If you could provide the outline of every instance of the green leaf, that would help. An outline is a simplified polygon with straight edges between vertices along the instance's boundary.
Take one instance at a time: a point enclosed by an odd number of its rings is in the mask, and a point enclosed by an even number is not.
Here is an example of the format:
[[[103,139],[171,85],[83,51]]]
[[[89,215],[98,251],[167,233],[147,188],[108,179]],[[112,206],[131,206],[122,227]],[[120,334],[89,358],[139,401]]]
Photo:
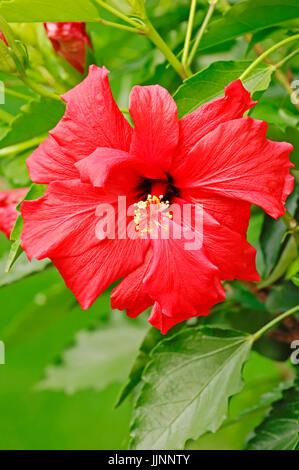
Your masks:
[[[3,149],[25,141],[26,142],[39,137],[41,142],[45,138],[48,131],[54,127],[64,114],[65,106],[62,101],[54,100],[42,97],[41,98],[32,100],[21,107],[21,112],[13,119],[7,132],[0,141],[0,149]]]
[[[285,279],[288,280],[292,279],[292,277],[297,275],[299,272],[299,255],[290,265],[287,270],[286,274]]]
[[[269,124],[270,123],[275,125],[284,132],[287,127],[297,127],[299,120],[297,116],[286,109],[280,108],[272,103],[262,102],[257,106],[250,111],[250,116],[255,119],[264,120]]]
[[[260,245],[264,256],[265,266],[265,275],[268,277],[274,267],[277,260],[282,247],[282,241],[287,228],[282,219],[275,220],[269,216],[265,214],[264,222],[262,230],[262,234],[260,238]],[[286,206],[290,214],[295,217],[295,215],[299,200],[299,184],[296,184],[294,190],[287,200]]]
[[[178,108],[178,113],[180,118],[185,115],[193,111],[203,104],[213,99],[224,96],[224,88],[231,82],[239,78],[244,71],[248,68],[251,63],[250,61],[217,61],[185,81],[178,89],[174,95]],[[245,79],[243,83],[247,90],[253,93],[257,91],[262,91],[268,88],[270,83],[273,70],[271,66],[264,64],[258,64]]]
[[[229,398],[240,391],[243,386],[241,376],[242,368],[249,355],[252,337],[240,331],[205,328],[189,328],[159,343],[151,355],[151,361],[143,373],[143,379],[144,383],[136,403],[131,431],[131,447],[135,449],[182,449],[187,439],[196,439],[205,432],[210,431],[215,432],[226,417]]]
[[[122,388],[119,396],[115,405],[115,409],[122,404],[122,403],[132,391],[140,381],[143,372],[145,367],[149,361],[149,356],[151,351],[163,337],[159,330],[153,327],[151,327],[146,334],[140,346],[138,355],[137,356],[132,367],[127,381]]]
[[[20,255],[22,253],[20,236],[23,228],[23,220],[21,214],[17,218],[15,224],[13,228],[9,239],[13,242],[8,256],[5,271],[7,273],[10,271],[13,265]],[[32,183],[32,184],[23,200],[33,200],[38,198],[42,196],[46,189],[47,185],[42,184],[38,184]],[[19,211],[20,206],[23,201],[18,204],[17,208]]]
[[[88,0],[65,0],[62,2],[58,0],[5,0],[0,2],[0,15],[4,17],[9,22],[42,22],[47,21],[51,22],[68,21],[95,21],[99,19],[99,16],[96,7]]]
[[[299,304],[299,293],[298,289],[289,282],[284,282],[280,285],[274,287],[270,292],[267,298],[266,302],[266,306],[269,311],[273,314],[277,314],[283,311],[286,311],[294,307]]]
[[[43,271],[50,264],[50,260],[47,259],[40,261],[33,259],[29,262],[25,253],[21,252],[20,256],[18,257],[9,273],[4,272],[7,265],[7,256],[1,259],[0,260],[0,287],[2,287],[25,278],[33,274]],[[10,254],[12,257],[12,250]]]
[[[246,33],[257,31],[271,26],[280,24],[291,19],[296,19],[299,15],[299,6],[297,0],[247,0],[234,5],[223,18],[214,21],[210,23],[207,33],[203,37],[199,47],[197,51],[202,51],[206,49],[236,38]]]
[[[107,326],[100,326],[96,331],[82,331],[77,334],[75,346],[67,350],[63,355],[62,365],[56,366],[49,366],[46,371],[46,378],[38,385],[38,389],[43,390],[63,390],[69,394],[75,393],[77,391],[91,388],[97,390],[102,390],[111,383],[120,382],[124,381],[126,378],[144,332],[144,327],[136,322],[131,322],[125,318],[117,318],[113,317]]]
[[[263,394],[259,397],[258,402],[251,406],[243,409],[237,416],[231,419],[224,422],[223,427],[233,424],[242,420],[247,417],[252,415],[260,411],[269,409],[273,402],[277,401],[283,397],[283,391],[290,387],[293,383],[292,379],[280,383],[272,390]]]
[[[38,336],[52,326],[57,321],[69,313],[74,305],[74,299],[72,293],[67,289],[61,280],[48,289],[38,292],[31,303],[12,320],[2,332],[1,335],[7,347],[15,346]]]
[[[262,282],[258,283],[258,288],[261,289],[267,287],[276,282],[279,278],[283,276],[290,264],[296,259],[298,251],[297,250],[297,245],[295,240],[293,236],[290,236],[288,241],[280,257],[278,262],[268,278]]]
[[[14,74],[18,71],[15,63],[10,52],[9,53],[9,48],[5,45],[4,41],[1,40],[0,47],[0,70],[3,72]]]
[[[297,379],[293,387],[285,391],[282,399],[276,402],[268,415],[264,420],[256,429],[253,436],[249,440],[247,444],[247,449],[252,450],[295,450],[299,442],[299,380]]]
[[[288,127],[284,133],[274,125],[270,125],[268,129],[267,136],[269,139],[279,141],[285,141],[291,143],[294,147],[294,148],[290,155],[290,159],[295,166],[295,170],[299,170],[299,128]]]

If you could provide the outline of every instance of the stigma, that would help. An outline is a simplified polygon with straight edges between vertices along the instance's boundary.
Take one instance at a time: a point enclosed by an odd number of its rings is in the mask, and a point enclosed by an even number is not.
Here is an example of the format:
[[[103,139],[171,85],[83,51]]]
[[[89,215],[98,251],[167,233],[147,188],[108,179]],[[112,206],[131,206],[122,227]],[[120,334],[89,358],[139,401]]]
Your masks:
[[[140,233],[140,235],[145,237],[149,234],[154,237],[158,238],[159,230],[162,229],[168,232],[169,228],[169,220],[173,219],[169,211],[169,201],[163,201],[163,195],[157,196],[149,194],[146,200],[142,200],[134,204],[136,208],[134,212],[134,217],[135,227],[136,231]]]

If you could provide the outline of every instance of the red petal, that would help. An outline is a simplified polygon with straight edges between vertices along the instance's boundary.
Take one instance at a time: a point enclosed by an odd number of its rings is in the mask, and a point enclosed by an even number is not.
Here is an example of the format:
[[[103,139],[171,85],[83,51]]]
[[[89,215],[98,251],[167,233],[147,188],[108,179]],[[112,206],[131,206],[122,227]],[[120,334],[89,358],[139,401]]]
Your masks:
[[[247,117],[219,125],[216,129],[205,136],[199,142],[191,151],[185,161],[178,170],[174,170],[172,174],[176,186],[183,188],[195,188],[203,190],[208,194],[215,196],[217,194],[243,200],[260,206],[273,217],[277,218],[284,214],[284,204],[287,197],[292,191],[294,178],[289,174],[289,170],[293,165],[288,158],[293,147],[289,143],[281,142],[274,142],[266,139],[267,123]]]
[[[62,96],[67,103],[65,115],[51,133],[66,154],[72,157],[77,161],[89,155],[98,147],[105,147],[118,149],[128,151],[130,146],[132,128],[119,110],[112,96],[108,80],[108,73],[107,69],[92,65],[89,69],[89,74],[81,83]]]
[[[50,136],[41,143],[37,149],[27,158],[26,162],[29,172],[31,180],[36,183],[43,184],[47,184],[53,181],[60,180],[76,179],[79,178],[79,173],[74,164],[76,160],[75,160],[69,155],[64,154],[61,148],[52,136]]]
[[[209,197],[199,191],[191,190],[183,190],[182,197],[187,201],[202,205],[203,211],[203,244],[208,257],[219,269],[219,275],[222,280],[240,279],[250,281],[259,281],[260,278],[255,265],[256,250],[247,241],[246,234],[250,217],[250,204],[243,201],[239,201],[219,196]]]
[[[162,313],[171,317],[176,321],[180,321],[181,315],[188,313],[190,317],[202,314],[206,314],[209,307],[223,300],[224,300],[224,292],[219,279],[218,270],[208,259],[203,248],[192,250],[187,250],[185,244],[186,238],[176,239],[171,236],[167,239],[154,239],[150,241],[153,248],[153,259],[149,270],[144,279],[145,288],[151,297],[160,304]],[[176,224],[171,222],[171,227],[170,231],[174,230]]]
[[[143,285],[143,279],[150,266],[152,255],[151,251],[149,250],[146,255],[143,264],[139,266],[136,270],[126,276],[117,287],[113,289],[111,296],[111,306],[113,309],[126,310],[127,315],[133,318],[137,317],[141,313],[153,304],[153,300],[151,298],[146,292]]]
[[[104,148],[98,148],[88,157],[78,162],[76,166],[80,173],[81,181],[89,183],[96,187],[104,187],[106,192],[124,195],[140,192],[143,178],[156,179],[167,179],[166,175],[158,168],[150,163],[140,160],[124,151]]]
[[[160,305],[156,301],[155,303],[148,320],[151,325],[160,330],[162,334],[166,334],[168,330],[178,323],[189,319],[194,316],[187,313],[182,314],[178,314],[174,317],[170,317],[162,313]],[[209,312],[209,307],[205,312],[202,307],[200,315],[207,315]]]
[[[14,226],[14,225],[19,213],[16,209],[16,207],[19,203],[25,196],[28,191],[28,188],[20,188],[12,190],[0,192],[0,231],[4,233],[8,239]]]
[[[78,181],[56,182],[50,184],[44,196],[38,200],[22,202],[21,210],[24,221],[24,228],[21,236],[22,244],[29,258],[34,257],[38,259],[49,257],[59,270],[67,285],[73,292],[83,308],[88,308],[103,290],[122,276],[126,275],[142,263],[149,243],[145,240],[117,239],[99,239],[96,235],[96,227],[99,219],[96,215],[96,210],[99,205],[104,203],[114,205],[115,201],[104,197],[99,190]]]
[[[180,143],[173,161],[174,168],[178,167],[186,157],[186,155],[198,141],[208,133],[215,129],[219,124],[242,117],[245,111],[254,106],[257,102],[252,101],[249,92],[243,86],[241,80],[236,80],[229,84],[225,89],[225,97],[219,98],[211,101],[203,105],[191,113],[179,120],[180,132]]]
[[[135,86],[132,91],[130,97],[130,113],[135,126],[132,141],[130,153],[136,156],[140,159],[150,162],[156,165],[164,171],[167,172],[171,164],[172,155],[178,143],[179,131],[176,104],[170,95],[167,90],[158,85],[152,86]]]

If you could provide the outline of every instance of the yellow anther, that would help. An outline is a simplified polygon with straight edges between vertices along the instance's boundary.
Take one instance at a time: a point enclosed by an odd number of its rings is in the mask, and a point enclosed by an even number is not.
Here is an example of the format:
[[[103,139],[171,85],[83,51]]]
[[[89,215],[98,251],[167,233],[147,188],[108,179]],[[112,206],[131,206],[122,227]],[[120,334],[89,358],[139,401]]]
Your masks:
[[[149,194],[145,200],[139,201],[133,205],[137,208],[134,212],[134,221],[136,225],[136,231],[139,231],[141,235],[146,235],[147,233],[151,233],[156,232],[161,228],[167,231],[169,227],[168,228],[168,224],[162,224],[167,220],[172,219],[172,216],[168,210],[169,206],[169,201],[163,202],[163,195],[157,196]],[[155,237],[159,236],[155,233]]]

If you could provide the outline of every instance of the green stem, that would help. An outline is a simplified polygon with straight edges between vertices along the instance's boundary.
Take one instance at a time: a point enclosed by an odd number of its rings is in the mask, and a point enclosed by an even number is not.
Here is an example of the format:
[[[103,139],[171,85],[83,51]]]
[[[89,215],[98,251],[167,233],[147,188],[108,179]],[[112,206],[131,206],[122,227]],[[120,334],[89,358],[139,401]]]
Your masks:
[[[47,134],[43,134],[45,135],[38,136],[23,142],[6,147],[2,149],[0,149],[0,157],[7,156],[13,154],[22,152],[38,145],[47,137]]]
[[[28,101],[32,100],[32,96],[29,96],[16,91],[9,88],[7,87],[9,86],[5,86],[5,94],[7,94],[23,100]]]
[[[190,66],[191,65],[196,53],[196,51],[200,43],[200,42],[212,15],[218,0],[210,0],[210,4],[207,13],[199,30],[189,56],[188,61],[188,65]]]
[[[190,10],[187,28],[185,40],[183,53],[182,60],[182,65],[186,67],[187,63],[189,49],[192,32],[196,8],[197,0],[191,0]]]
[[[297,305],[297,306],[287,311],[275,318],[264,326],[254,334],[252,336],[254,342],[283,320],[299,311],[299,305]]]
[[[299,229],[296,219],[286,210],[285,214],[282,217],[282,219],[292,236],[294,237],[297,244],[299,247],[299,233],[298,229]]]
[[[299,48],[295,50],[282,59],[282,60],[275,64],[275,68],[279,68],[285,64],[283,63],[285,63],[290,60],[299,53]]]
[[[99,22],[104,25],[114,28],[123,30],[139,34],[144,35],[146,34],[144,30],[140,29],[140,26],[138,30],[136,27],[134,27],[128,26],[102,19],[100,19]]]
[[[299,39],[299,34],[296,34],[285,39],[274,45],[258,57],[243,73],[239,78],[243,81],[246,76],[261,62],[270,54],[279,48],[286,44],[295,40]]]
[[[140,24],[122,13],[101,0],[95,0],[100,6],[129,24],[130,24],[136,28],[140,28]]]
[[[60,101],[62,101],[59,95],[56,94],[47,90],[43,87],[42,87],[37,83],[27,77],[27,76],[24,75],[19,78],[25,83],[25,84],[35,92],[40,95],[44,97]]]
[[[1,120],[9,124],[11,123],[11,122],[14,117],[14,116],[4,110],[0,108],[0,120]]]
[[[147,17],[145,21],[147,27],[147,31],[146,33],[148,37],[164,55],[165,57],[172,66],[179,76],[184,80],[190,76],[190,72],[186,70],[162,38],[156,30],[151,23]]]

